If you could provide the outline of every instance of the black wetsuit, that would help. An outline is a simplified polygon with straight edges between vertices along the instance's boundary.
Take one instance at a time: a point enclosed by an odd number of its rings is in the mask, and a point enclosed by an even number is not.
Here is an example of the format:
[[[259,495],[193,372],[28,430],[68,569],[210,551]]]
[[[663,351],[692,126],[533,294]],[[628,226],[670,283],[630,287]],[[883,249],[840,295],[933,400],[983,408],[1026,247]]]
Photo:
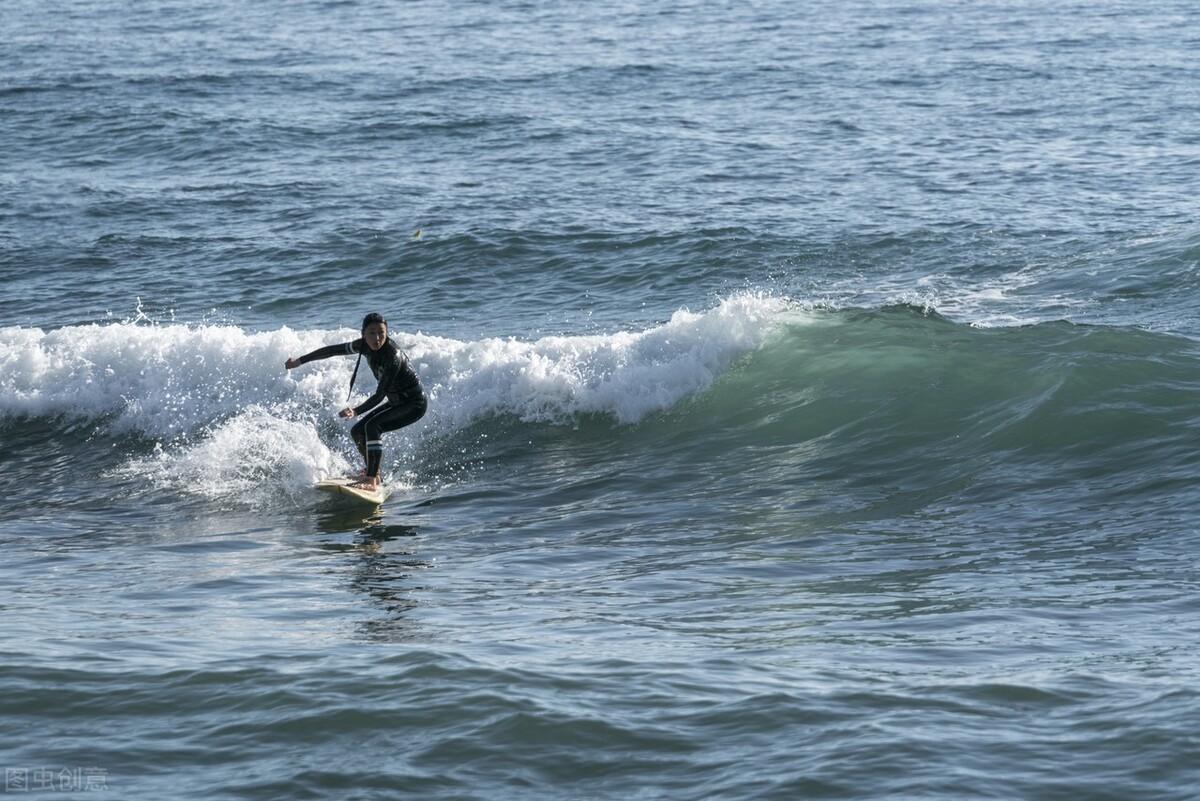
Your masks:
[[[419,420],[426,413],[427,401],[417,376],[403,353],[389,337],[377,351],[372,351],[360,337],[352,342],[324,347],[298,358],[301,364],[334,356],[361,354],[378,382],[377,390],[371,397],[354,408],[355,414],[361,418],[351,429],[352,438],[365,459],[367,476],[377,476],[382,458],[382,433],[404,427]]]

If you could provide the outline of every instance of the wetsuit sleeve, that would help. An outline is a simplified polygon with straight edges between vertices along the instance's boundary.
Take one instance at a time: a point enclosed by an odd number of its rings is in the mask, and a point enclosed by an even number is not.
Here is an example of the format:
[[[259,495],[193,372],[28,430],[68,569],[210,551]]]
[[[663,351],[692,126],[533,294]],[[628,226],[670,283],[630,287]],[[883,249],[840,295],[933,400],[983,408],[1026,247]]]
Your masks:
[[[351,355],[360,352],[360,344],[363,340],[359,339],[352,342],[331,345],[320,348],[300,357],[298,360],[301,365],[311,361],[319,360],[341,355]]]
[[[360,415],[376,406],[384,400],[390,387],[394,384],[396,377],[403,363],[403,358],[397,354],[395,358],[388,361],[380,374],[376,391],[372,396],[354,408],[355,414]]]

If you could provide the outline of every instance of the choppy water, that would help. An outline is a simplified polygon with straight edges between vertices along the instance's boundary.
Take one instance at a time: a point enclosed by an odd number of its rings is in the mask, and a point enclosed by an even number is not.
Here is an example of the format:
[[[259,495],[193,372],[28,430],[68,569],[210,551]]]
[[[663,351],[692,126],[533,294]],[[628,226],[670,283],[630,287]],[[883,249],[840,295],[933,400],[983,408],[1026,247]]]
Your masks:
[[[1196,223],[1197,14],[1188,3],[667,3],[621,6],[544,3],[17,3],[0,9],[0,628],[0,756],[6,795],[232,799],[822,798],[1193,799],[1200,783],[1197,530],[1200,231]],[[284,359],[353,336],[357,319],[382,310],[431,394],[427,418],[385,440],[390,501],[371,517],[310,490],[313,480],[356,467],[340,409],[352,363],[329,359],[287,374]]]

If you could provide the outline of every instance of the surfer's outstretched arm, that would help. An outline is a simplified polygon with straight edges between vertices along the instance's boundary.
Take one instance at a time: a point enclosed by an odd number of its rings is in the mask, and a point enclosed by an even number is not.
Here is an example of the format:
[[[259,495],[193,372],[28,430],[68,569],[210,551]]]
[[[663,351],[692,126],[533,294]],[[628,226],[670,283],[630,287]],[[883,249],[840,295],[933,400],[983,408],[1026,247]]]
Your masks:
[[[297,358],[290,358],[285,361],[285,367],[290,370],[308,362],[343,355],[352,355],[360,352],[359,344],[362,340],[356,340],[352,342],[331,345],[323,347]]]

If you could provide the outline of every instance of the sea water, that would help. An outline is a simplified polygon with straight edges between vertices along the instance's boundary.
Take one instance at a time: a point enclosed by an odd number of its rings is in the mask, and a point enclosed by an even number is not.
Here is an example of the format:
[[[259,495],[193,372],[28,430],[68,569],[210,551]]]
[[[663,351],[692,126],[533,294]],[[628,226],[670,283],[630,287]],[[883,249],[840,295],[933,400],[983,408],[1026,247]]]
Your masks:
[[[0,10],[0,751],[5,796],[200,799],[1194,799],[1200,792],[1200,574],[1197,565],[1200,232],[1197,209],[1200,17],[1184,2],[576,3],[11,1]],[[285,371],[285,359],[356,337],[359,319],[379,310],[430,396],[425,419],[384,439],[389,502],[374,512],[311,491],[312,482],[360,467],[343,419],[352,360],[336,358]],[[361,373],[351,403],[375,388]]]

